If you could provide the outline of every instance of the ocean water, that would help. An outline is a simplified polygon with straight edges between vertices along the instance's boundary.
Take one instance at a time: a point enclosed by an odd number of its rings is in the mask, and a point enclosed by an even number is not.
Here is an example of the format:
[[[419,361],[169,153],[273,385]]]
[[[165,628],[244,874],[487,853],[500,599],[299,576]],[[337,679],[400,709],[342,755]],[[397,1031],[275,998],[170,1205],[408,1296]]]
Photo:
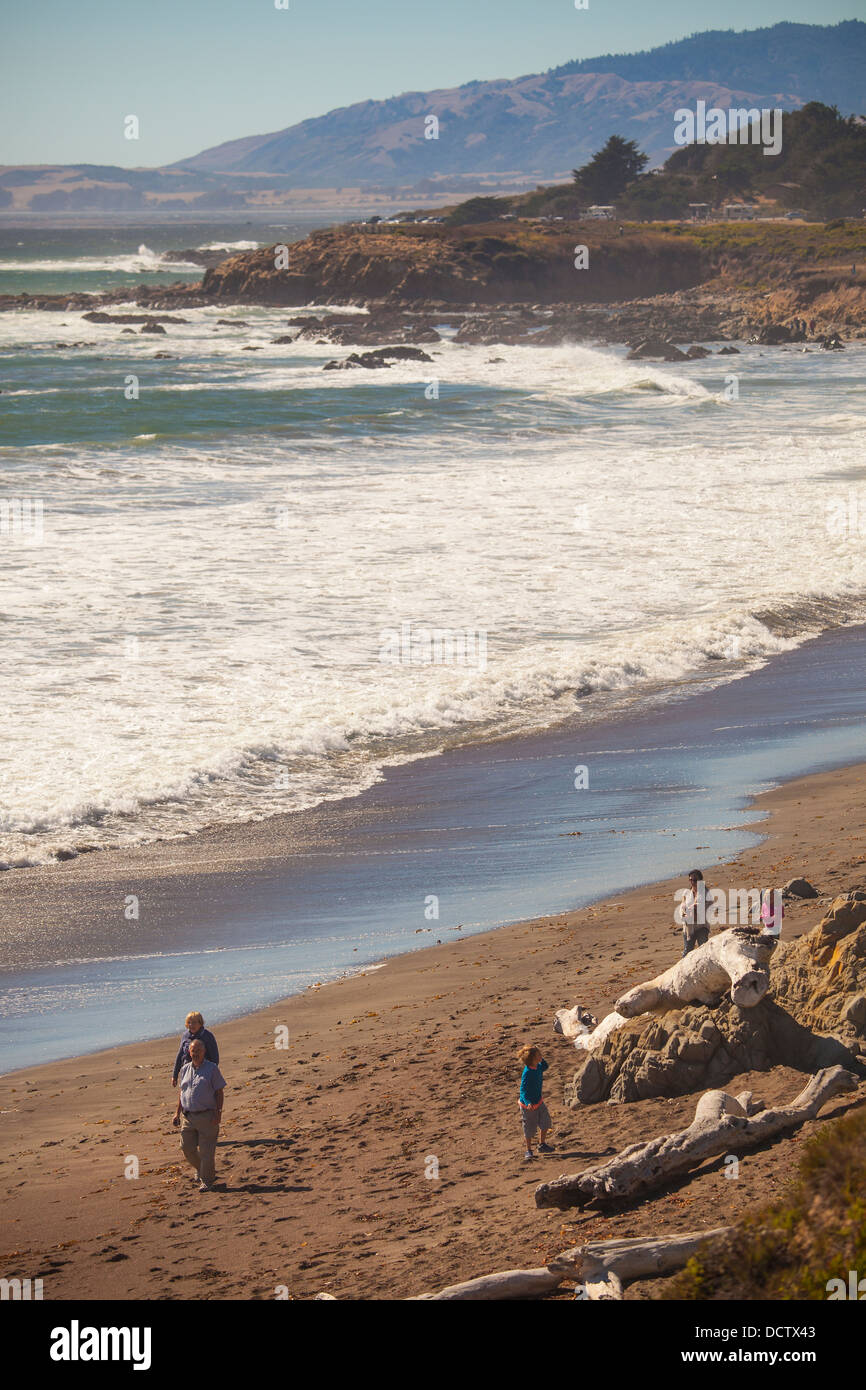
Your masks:
[[[267,222],[245,218],[215,222],[195,221],[187,215],[161,221],[151,218],[134,225],[118,217],[73,220],[71,226],[59,219],[31,219],[28,225],[13,224],[0,216],[0,294],[30,293],[98,292],[146,284],[166,286],[198,280],[203,272],[197,261],[166,260],[163,253],[187,250],[224,250],[226,254],[280,241],[290,243],[334,219],[328,216],[287,217],[278,213]]]
[[[355,795],[380,779],[384,768],[462,742],[543,729],[575,713],[591,722],[626,702],[664,698],[697,674],[729,681],[823,629],[866,616],[866,344],[835,354],[741,346],[741,355],[673,365],[626,363],[624,349],[576,344],[560,348],[457,346],[446,318],[430,363],[401,362],[379,372],[323,372],[325,362],[353,351],[311,341],[275,345],[295,310],[213,307],[189,310],[160,337],[84,321],[79,312],[0,313],[0,709],[0,864],[32,866],[96,847],[138,844]],[[295,239],[305,228],[165,230],[146,243],[121,230],[49,237],[3,229],[0,291],[89,289],[196,277],[159,259],[166,247]]]

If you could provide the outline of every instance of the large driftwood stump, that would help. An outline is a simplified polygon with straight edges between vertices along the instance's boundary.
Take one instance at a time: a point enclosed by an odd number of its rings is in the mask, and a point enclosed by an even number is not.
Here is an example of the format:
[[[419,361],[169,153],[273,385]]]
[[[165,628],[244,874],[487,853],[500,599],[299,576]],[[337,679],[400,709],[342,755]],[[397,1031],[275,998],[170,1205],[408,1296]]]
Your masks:
[[[742,1008],[751,1008],[764,997],[769,986],[769,964],[776,942],[774,938],[750,928],[731,928],[711,938],[702,946],[697,947],[668,970],[646,983],[632,988],[615,1001],[614,1010],[627,1019],[651,1010],[676,1008],[692,1003],[710,1004],[717,1001],[729,990],[732,1002]]]
[[[838,1064],[816,1073],[789,1107],[763,1110],[759,1115],[747,1113],[755,1108],[748,1092],[735,1099],[723,1091],[709,1091],[699,1100],[692,1124],[684,1130],[652,1139],[649,1143],[630,1145],[607,1163],[539,1185],[534,1196],[538,1207],[603,1206],[637,1198],[662,1186],[714,1156],[743,1153],[783,1133],[792,1131],[814,1117],[832,1097],[856,1088],[859,1078]]]
[[[579,1296],[589,1301],[618,1300],[623,1297],[623,1283],[666,1274],[683,1267],[704,1243],[727,1233],[728,1226],[710,1230],[660,1238],[615,1239],[610,1241],[592,1242],[564,1251],[546,1266],[530,1270],[511,1270],[484,1276],[447,1287],[437,1292],[420,1295],[408,1301],[490,1301],[541,1297],[557,1288],[564,1280],[577,1281]]]
[[[577,1050],[594,1053],[609,1036],[631,1019],[648,1012],[674,1009],[694,1003],[709,1004],[717,1002],[727,991],[735,1004],[742,1008],[751,1008],[765,996],[770,982],[769,964],[776,940],[750,928],[734,928],[716,935],[657,977],[631,989],[615,1001],[614,1009],[590,1032],[582,1024],[586,1011],[579,1007],[558,1010],[555,1016],[554,1029],[572,1040]]]

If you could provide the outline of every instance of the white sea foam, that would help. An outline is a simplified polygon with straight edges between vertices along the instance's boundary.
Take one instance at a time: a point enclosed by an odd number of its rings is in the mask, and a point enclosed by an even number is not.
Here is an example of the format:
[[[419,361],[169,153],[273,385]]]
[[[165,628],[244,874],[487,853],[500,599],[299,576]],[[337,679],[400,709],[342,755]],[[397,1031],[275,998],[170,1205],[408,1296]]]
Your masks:
[[[273,347],[288,314],[245,307],[246,341],[263,345],[262,354],[244,354],[215,332],[219,308],[191,311],[160,340],[179,360],[156,365],[130,415],[127,439],[65,446],[39,438],[4,455],[18,495],[45,498],[45,542],[23,553],[2,537],[3,622],[0,861],[41,862],[58,851],[178,835],[217,821],[256,818],[357,793],[380,777],[384,766],[431,751],[458,735],[540,727],[576,710],[590,718],[602,696],[742,673],[830,622],[861,614],[866,571],[862,542],[821,526],[830,491],[860,465],[866,438],[847,412],[825,428],[828,389],[857,390],[865,356],[849,349],[844,362],[734,358],[744,386],[736,406],[721,397],[729,359],[669,367],[630,363],[615,349],[432,346],[433,363],[401,363],[381,372],[322,372],[323,362],[352,350],[308,342]],[[62,388],[102,401],[149,342],[69,315],[0,315],[0,346],[72,338],[99,345],[96,362]],[[487,634],[486,666],[404,665],[380,661],[384,634],[404,624]],[[210,423],[212,404],[241,388],[240,428]],[[26,391],[60,390],[34,353]],[[160,411],[190,397],[193,414],[166,424]],[[184,436],[188,419],[208,427],[202,438]]]
[[[239,240],[234,242],[211,242],[200,245],[196,249],[200,251],[241,251],[258,249],[260,242],[253,240]]]
[[[134,274],[146,272],[172,271],[185,269],[201,271],[197,263],[163,259],[163,254],[153,251],[143,243],[138,246],[137,251],[109,256],[84,256],[60,258],[0,259],[0,272],[71,274],[109,272]]]

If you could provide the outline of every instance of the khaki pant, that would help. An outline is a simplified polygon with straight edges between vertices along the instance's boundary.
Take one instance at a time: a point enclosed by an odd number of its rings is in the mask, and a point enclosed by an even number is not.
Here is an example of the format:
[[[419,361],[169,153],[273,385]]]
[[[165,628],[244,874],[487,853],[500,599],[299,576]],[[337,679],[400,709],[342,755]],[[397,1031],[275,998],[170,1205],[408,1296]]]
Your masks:
[[[215,1151],[218,1137],[217,1112],[213,1110],[183,1115],[180,1138],[183,1153],[187,1161],[198,1171],[200,1179],[208,1186],[212,1186],[215,1180]]]

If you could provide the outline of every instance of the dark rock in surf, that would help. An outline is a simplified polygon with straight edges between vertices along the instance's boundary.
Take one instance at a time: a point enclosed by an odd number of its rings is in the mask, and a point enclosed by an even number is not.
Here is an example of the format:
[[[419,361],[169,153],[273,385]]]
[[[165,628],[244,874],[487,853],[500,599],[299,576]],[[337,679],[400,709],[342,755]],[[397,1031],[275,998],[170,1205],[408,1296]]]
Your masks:
[[[793,328],[785,325],[774,324],[763,325],[749,340],[752,343],[767,346],[784,345],[798,340]]]
[[[390,367],[391,363],[388,359],[433,362],[432,358],[420,349],[406,346],[392,346],[360,354],[353,353],[347,358],[340,360],[332,360],[324,364],[323,370],[349,370],[359,368],[377,369]]]
[[[102,311],[91,311],[83,314],[82,318],[87,321],[98,323],[142,324],[155,323],[185,323],[189,321],[178,316],[126,313],[113,315]]]
[[[667,362],[679,362],[688,360],[686,355],[674,344],[665,339],[657,338],[648,338],[636,345],[627,355],[627,360],[661,360]]]

